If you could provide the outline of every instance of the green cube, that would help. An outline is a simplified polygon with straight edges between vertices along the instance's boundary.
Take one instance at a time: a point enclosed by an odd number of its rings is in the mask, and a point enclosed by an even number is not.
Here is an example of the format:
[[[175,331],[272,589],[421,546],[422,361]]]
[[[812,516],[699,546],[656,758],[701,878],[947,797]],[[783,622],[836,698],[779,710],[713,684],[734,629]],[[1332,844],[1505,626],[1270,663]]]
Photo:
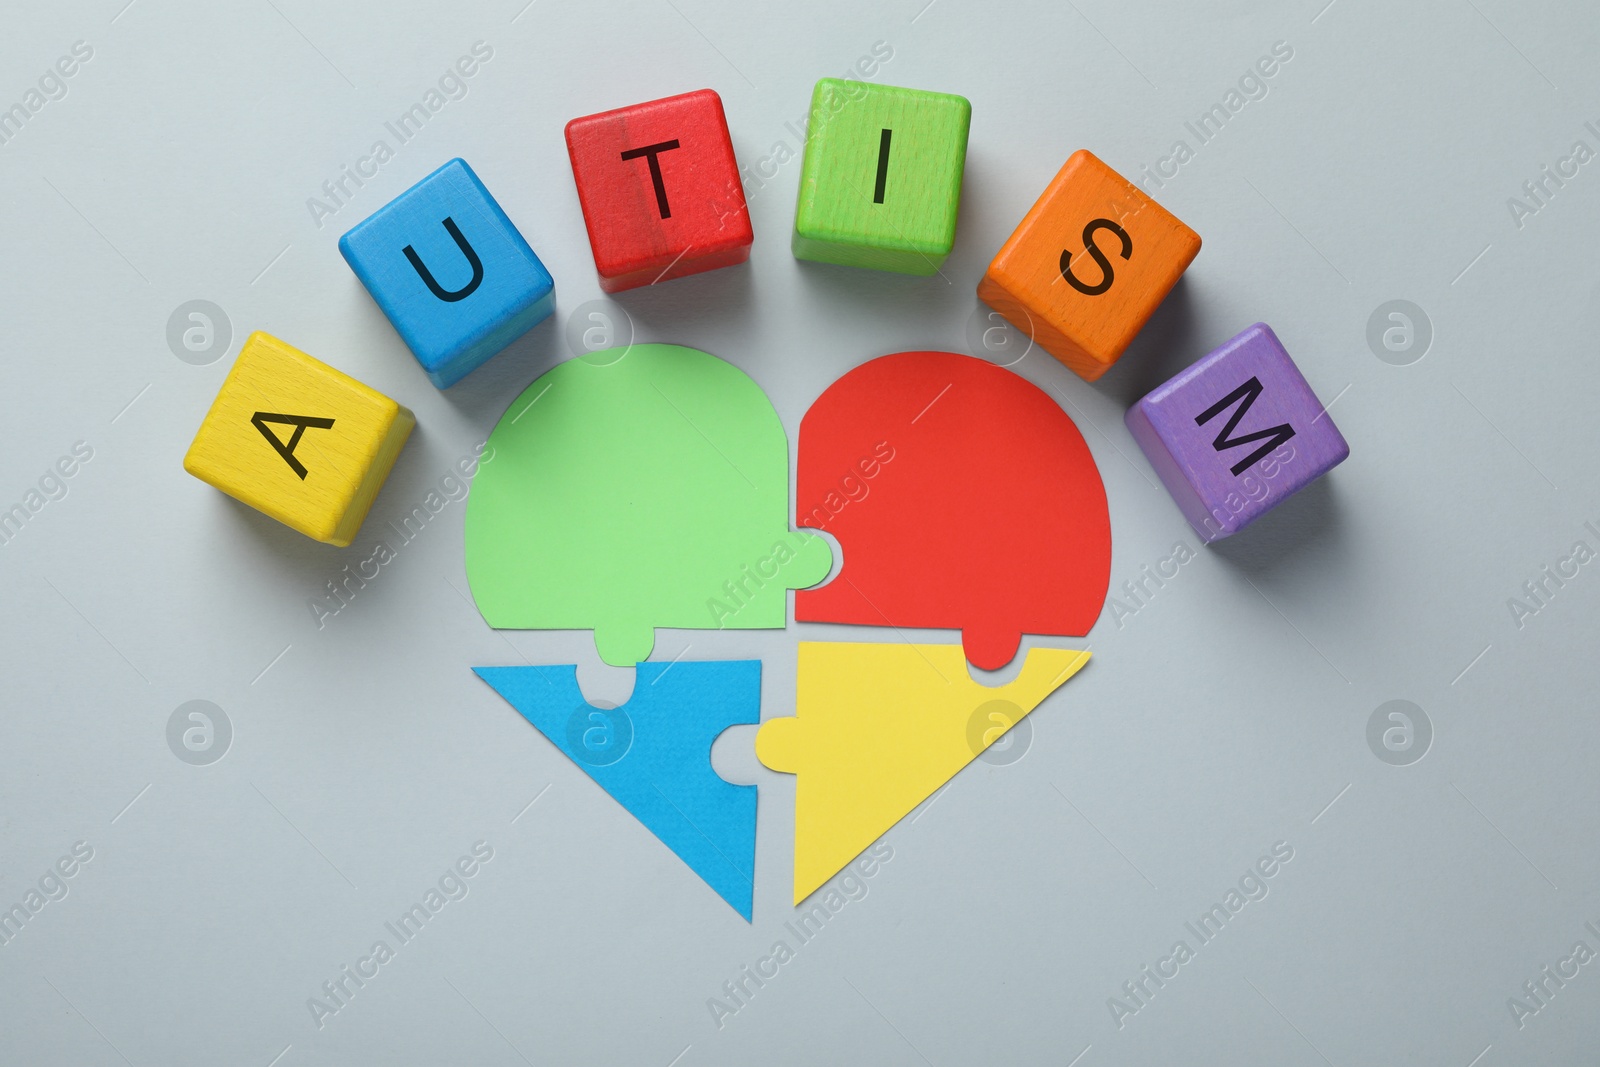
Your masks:
[[[970,102],[962,96],[827,78],[818,81],[811,102],[792,248],[799,259],[926,276],[936,273],[952,250],[962,182],[971,111]]]

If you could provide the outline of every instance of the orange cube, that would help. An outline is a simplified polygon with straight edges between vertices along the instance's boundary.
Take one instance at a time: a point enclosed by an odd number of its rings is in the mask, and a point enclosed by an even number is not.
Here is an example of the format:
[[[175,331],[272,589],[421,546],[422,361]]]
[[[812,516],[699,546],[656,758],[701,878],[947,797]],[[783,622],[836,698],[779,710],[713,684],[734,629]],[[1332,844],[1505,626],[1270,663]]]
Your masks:
[[[1095,381],[1115,363],[1200,250],[1201,237],[1087,150],[1078,150],[1068,160],[993,259],[977,289],[979,297],[1085,380]]]

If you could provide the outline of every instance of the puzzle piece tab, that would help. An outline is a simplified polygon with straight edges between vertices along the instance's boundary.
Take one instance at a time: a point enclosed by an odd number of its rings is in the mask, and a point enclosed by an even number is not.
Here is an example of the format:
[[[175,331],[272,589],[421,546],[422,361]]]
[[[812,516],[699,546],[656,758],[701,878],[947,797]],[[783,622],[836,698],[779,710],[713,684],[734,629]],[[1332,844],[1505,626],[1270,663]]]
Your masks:
[[[1094,458],[1073,422],[1045,392],[1009,370],[970,356],[926,351],[887,355],[853,369],[828,388],[801,420],[796,524],[826,530],[840,541],[844,559],[840,573],[825,586],[796,594],[796,620],[914,628],[961,628],[966,657],[980,669],[1000,669],[1013,658],[1023,633],[1082,636],[1099,617],[1110,577],[1111,538],[1107,499]]]
[[[465,517],[465,563],[473,597],[487,622],[497,628],[594,629],[598,654],[610,665],[630,666],[649,657],[655,627],[710,629],[782,628],[786,624],[787,590],[813,584],[827,575],[832,555],[824,539],[788,529],[788,447],[783,427],[762,389],[736,367],[704,352],[672,345],[638,344],[589,354],[551,368],[513,402],[487,441],[493,462],[486,461],[471,490]]]
[[[714,773],[710,761],[711,745],[729,726],[759,721],[760,661],[639,663],[634,694],[626,704],[612,710],[593,707],[582,698],[574,666],[477,667],[473,670],[548,739],[668,847],[748,921],[751,917],[758,787],[732,785]]]
[[[1017,679],[1002,687],[985,687],[970,678],[961,650],[955,646],[802,642],[799,646],[795,716],[768,720],[756,735],[756,756],[767,768],[797,775],[795,809],[794,903],[801,902],[976,757],[1017,722],[1088,662],[1089,652],[1032,648]]]
[[[185,471],[314,539],[342,547],[350,544],[416,422],[411,412],[388,397],[262,331],[248,337],[184,458]]]

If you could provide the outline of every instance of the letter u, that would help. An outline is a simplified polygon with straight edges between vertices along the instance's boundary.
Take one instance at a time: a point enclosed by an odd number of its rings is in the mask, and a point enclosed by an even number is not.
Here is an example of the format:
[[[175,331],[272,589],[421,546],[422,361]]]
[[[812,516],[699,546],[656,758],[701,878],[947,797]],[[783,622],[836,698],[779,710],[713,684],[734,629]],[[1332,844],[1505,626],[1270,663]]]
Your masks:
[[[404,246],[403,252],[433,295],[447,302],[459,301],[471,295],[483,281],[483,269],[481,261],[469,243],[463,236],[451,217],[445,217],[441,223],[453,239],[472,269],[472,276],[469,282],[459,290],[449,291],[441,287],[411,245]]]

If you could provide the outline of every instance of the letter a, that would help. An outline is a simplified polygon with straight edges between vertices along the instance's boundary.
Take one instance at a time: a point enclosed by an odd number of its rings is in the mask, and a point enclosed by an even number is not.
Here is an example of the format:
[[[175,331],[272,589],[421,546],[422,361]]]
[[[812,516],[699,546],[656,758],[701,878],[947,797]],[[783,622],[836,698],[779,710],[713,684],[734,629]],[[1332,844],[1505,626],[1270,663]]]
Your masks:
[[[1507,205],[1513,222],[1518,230],[1524,229],[1524,219],[1535,215],[1539,210],[1514,197],[1507,200]]]
[[[707,1007],[718,1030],[724,1029],[725,1019],[734,1016],[738,1009],[730,1006],[724,1002],[715,998],[707,998]]]
[[[307,477],[308,469],[295,457],[295,450],[306,428],[329,429],[335,424],[333,419],[271,413],[256,411],[251,418],[251,422],[272,445],[301,480]],[[270,422],[296,427],[286,443],[280,439],[265,425]]]
[[[337,1015],[338,1009],[315,997],[307,998],[306,1004],[316,1025],[319,1030],[325,1026],[325,1019]]]

